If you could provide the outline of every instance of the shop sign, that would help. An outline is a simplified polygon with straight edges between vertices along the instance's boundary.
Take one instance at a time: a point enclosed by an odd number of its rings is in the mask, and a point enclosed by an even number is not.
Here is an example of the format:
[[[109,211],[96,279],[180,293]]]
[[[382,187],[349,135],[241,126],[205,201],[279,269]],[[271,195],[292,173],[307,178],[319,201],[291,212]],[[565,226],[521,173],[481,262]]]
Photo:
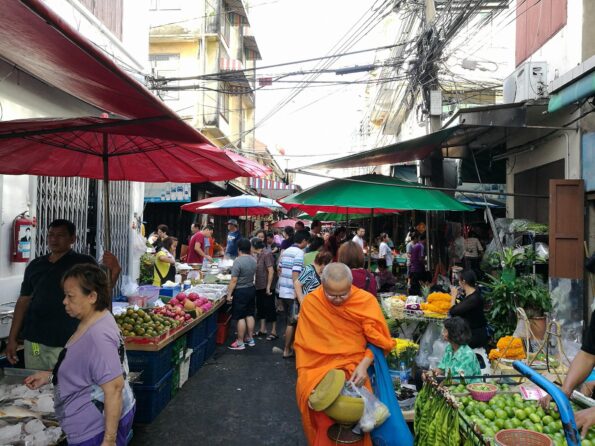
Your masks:
[[[145,183],[144,201],[147,202],[159,203],[176,202],[181,203],[190,202],[190,190],[191,186],[190,183]]]

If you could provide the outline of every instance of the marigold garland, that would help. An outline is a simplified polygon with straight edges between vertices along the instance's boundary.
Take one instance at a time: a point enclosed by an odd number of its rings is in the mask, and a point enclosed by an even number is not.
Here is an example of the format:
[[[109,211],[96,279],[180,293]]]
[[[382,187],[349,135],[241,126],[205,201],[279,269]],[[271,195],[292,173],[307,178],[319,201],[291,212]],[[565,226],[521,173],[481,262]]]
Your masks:
[[[522,340],[520,338],[509,336],[504,336],[498,340],[496,349],[492,349],[489,354],[489,359],[493,360],[502,358],[515,360],[518,359],[525,359],[526,355]]]

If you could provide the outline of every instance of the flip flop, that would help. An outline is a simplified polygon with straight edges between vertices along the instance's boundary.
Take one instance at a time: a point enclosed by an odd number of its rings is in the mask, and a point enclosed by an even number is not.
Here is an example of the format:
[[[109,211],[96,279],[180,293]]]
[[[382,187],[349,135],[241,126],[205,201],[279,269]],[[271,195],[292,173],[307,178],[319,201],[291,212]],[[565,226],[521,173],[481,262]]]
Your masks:
[[[279,336],[275,334],[271,334],[266,337],[267,342],[268,341],[272,341],[275,340],[279,338]]]
[[[255,333],[254,332],[254,336],[259,337],[263,337],[267,336],[267,332],[263,332],[259,331]]]

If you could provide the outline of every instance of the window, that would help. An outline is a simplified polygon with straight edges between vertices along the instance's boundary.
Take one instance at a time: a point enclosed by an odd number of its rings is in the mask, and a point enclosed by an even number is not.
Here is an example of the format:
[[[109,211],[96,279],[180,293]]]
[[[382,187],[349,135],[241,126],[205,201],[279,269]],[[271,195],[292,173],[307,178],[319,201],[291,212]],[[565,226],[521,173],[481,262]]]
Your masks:
[[[552,37],[566,25],[567,21],[567,0],[517,0],[516,19],[516,62],[517,66],[531,56],[534,52],[540,48]]]
[[[172,77],[176,77],[179,73],[180,55],[173,53],[169,54],[166,53],[162,54],[151,54],[149,57],[151,67],[153,72],[156,77],[162,77],[167,78]],[[180,97],[179,91],[162,91],[158,95],[165,101],[177,101]],[[175,87],[179,86],[179,81],[173,81],[166,84],[169,87]]]
[[[224,40],[228,48],[230,47],[231,33],[231,13],[228,5],[224,3],[223,6],[223,12],[221,16],[221,33]]]

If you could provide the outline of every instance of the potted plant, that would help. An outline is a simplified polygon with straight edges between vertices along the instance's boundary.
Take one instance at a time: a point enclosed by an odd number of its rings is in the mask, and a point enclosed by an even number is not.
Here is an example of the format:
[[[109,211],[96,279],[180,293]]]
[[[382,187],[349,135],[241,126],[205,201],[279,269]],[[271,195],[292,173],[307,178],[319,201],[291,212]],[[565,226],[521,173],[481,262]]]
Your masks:
[[[515,292],[520,307],[524,309],[530,323],[530,328],[534,336],[538,339],[543,339],[546,328],[546,313],[550,312],[552,308],[552,304],[550,294],[547,285],[543,283],[540,279],[533,275],[528,275],[517,279],[515,282]]]

